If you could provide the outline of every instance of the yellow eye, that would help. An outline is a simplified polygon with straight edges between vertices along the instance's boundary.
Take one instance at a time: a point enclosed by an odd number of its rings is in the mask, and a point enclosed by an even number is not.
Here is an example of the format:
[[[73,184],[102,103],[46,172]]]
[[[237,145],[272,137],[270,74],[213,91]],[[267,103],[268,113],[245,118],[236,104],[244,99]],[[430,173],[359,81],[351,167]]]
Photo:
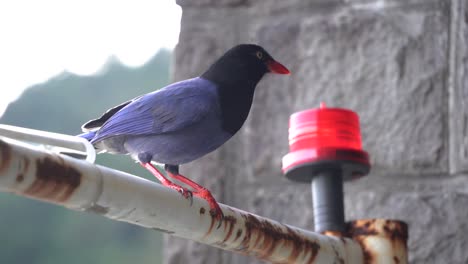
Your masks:
[[[263,57],[263,53],[261,51],[257,51],[256,54],[256,55],[258,59],[262,59]]]

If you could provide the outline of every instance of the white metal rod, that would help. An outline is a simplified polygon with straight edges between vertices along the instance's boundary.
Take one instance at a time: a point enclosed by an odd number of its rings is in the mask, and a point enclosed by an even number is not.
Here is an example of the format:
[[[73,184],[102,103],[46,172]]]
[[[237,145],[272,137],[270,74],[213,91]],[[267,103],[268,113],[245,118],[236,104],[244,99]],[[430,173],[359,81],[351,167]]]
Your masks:
[[[61,205],[71,209],[96,213],[115,220],[122,221],[161,231],[184,238],[276,263],[363,263],[363,253],[359,244],[351,239],[322,235],[286,225],[234,208],[220,204],[225,216],[218,228],[218,223],[209,213],[209,206],[205,200],[194,197],[192,205],[178,193],[159,184],[139,177],[54,153],[49,153],[5,141],[0,139],[0,191],[12,193]]]
[[[34,143],[48,147],[52,149],[57,149],[57,147],[65,149],[68,149],[80,152],[85,156],[88,162],[94,163],[96,155],[94,147],[86,139],[79,137],[56,133],[32,129],[1,124],[0,125],[0,135],[12,139]]]

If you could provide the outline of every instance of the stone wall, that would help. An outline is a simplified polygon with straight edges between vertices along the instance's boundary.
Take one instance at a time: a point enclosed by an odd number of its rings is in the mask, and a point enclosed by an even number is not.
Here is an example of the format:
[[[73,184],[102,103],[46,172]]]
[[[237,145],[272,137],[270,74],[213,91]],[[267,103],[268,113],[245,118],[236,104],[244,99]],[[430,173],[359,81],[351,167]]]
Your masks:
[[[258,86],[249,118],[241,131],[221,149],[187,166],[182,167],[182,171],[211,189],[220,202],[296,226],[309,229],[313,228],[310,187],[306,184],[298,184],[286,180],[281,173],[281,157],[288,152],[287,137],[288,116],[293,112],[318,106],[322,100],[330,106],[349,108],[359,112],[363,134],[364,148],[370,153],[373,167],[368,177],[345,185],[345,202],[347,219],[373,218],[394,218],[406,221],[410,226],[410,263],[468,263],[468,123],[467,52],[468,39],[467,22],[468,11],[467,0],[270,0],[266,1],[242,0],[178,0],[183,9],[180,41],[176,49],[174,78],[178,80],[198,75],[216,58],[229,48],[239,43],[259,43],[293,72],[290,76],[268,75]],[[166,263],[258,263],[254,259],[228,253],[207,246],[171,237],[166,239]]]

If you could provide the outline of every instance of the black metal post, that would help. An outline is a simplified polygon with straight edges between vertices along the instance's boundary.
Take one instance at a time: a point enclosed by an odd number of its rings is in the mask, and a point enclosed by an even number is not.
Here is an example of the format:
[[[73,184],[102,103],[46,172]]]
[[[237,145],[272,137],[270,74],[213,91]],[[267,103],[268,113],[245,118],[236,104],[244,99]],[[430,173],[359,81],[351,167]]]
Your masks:
[[[318,173],[313,177],[311,185],[314,216],[314,224],[316,232],[333,231],[343,232],[345,228],[344,219],[343,185],[343,179],[341,170],[335,170],[325,170]]]

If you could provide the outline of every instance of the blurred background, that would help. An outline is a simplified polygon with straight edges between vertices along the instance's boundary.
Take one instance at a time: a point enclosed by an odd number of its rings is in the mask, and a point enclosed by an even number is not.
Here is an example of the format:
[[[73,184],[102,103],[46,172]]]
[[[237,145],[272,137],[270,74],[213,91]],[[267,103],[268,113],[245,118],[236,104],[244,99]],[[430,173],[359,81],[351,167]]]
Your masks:
[[[468,263],[468,209],[468,106],[466,102],[468,74],[468,0],[315,0],[311,1],[295,0],[178,0],[174,1],[90,2],[18,1],[0,4],[0,32],[3,40],[0,47],[1,101],[10,102],[0,122],[76,135],[81,124],[109,107],[140,94],[156,89],[169,82],[197,76],[228,48],[240,43],[256,43],[261,45],[275,58],[291,70],[290,77],[267,75],[258,86],[249,118],[239,133],[220,149],[182,168],[182,172],[210,190],[220,202],[291,225],[313,230],[310,186],[287,181],[281,173],[281,159],[288,151],[287,129],[289,114],[300,110],[316,107],[323,101],[329,106],[352,109],[360,115],[364,149],[370,153],[372,165],[370,176],[345,184],[346,219],[388,218],[409,222],[409,245],[410,263]],[[253,259],[165,235],[163,247],[161,234],[87,214],[79,213],[5,194],[0,195],[0,236],[1,246],[0,263],[204,263],[260,263]],[[112,157],[101,155],[98,162],[114,168],[150,177],[127,157]]]
[[[107,109],[136,96],[158,89],[169,83],[172,52],[179,35],[181,8],[173,1],[46,1],[37,2],[31,1],[1,1],[0,6],[0,31],[2,42],[0,49],[0,91],[0,123],[74,135],[81,133],[80,126],[86,121],[99,116]],[[0,193],[0,263],[24,264],[85,263],[162,263],[163,242],[161,233],[113,221],[87,213],[79,213],[55,206],[26,199],[21,199],[10,194]],[[98,156],[97,163],[145,177],[153,177],[134,163],[129,157],[103,154]]]

